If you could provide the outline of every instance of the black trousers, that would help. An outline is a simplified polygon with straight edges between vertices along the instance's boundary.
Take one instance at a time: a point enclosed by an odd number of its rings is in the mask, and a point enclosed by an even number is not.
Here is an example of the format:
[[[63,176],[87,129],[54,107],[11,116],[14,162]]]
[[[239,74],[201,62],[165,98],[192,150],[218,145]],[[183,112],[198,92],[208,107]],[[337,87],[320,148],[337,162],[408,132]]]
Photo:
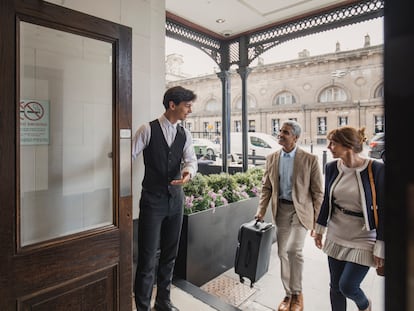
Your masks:
[[[178,249],[183,217],[183,205],[184,195],[181,191],[177,196],[163,195],[159,195],[143,191],[141,196],[140,205],[140,210],[138,222],[138,258],[134,289],[137,311],[149,311],[151,308],[150,304],[154,282],[157,252],[160,250],[159,255],[158,270],[156,276],[157,290],[156,301],[170,301],[170,292],[174,267]]]

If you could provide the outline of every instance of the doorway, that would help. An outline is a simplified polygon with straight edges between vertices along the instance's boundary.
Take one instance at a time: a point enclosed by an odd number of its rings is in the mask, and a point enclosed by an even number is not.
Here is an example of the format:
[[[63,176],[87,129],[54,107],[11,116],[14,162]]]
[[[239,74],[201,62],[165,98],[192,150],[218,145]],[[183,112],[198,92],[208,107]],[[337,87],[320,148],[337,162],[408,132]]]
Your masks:
[[[2,76],[0,82],[2,104],[0,108],[0,127],[3,138],[0,142],[0,177],[7,182],[0,187],[1,214],[0,223],[0,310],[132,310],[132,205],[131,180],[131,29],[127,27],[41,1],[14,0],[3,4],[0,11],[2,46],[0,60]]]

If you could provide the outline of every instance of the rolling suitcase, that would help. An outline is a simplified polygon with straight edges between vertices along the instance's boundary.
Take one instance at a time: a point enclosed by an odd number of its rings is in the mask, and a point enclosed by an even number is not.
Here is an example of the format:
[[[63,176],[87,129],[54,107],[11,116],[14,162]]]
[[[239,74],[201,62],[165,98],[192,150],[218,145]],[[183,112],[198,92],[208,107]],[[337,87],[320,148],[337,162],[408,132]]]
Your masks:
[[[235,267],[235,273],[240,276],[240,282],[244,283],[244,277],[250,279],[250,287],[268,271],[271,249],[275,232],[275,226],[271,223],[261,222],[254,220],[250,222],[242,224],[239,230],[238,237],[238,244],[236,252],[234,269]]]

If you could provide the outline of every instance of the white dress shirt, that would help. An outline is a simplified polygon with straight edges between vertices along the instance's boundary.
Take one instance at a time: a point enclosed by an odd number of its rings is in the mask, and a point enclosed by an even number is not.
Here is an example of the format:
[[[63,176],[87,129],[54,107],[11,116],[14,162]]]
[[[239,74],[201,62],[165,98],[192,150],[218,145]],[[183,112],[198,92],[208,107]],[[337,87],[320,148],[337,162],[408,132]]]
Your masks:
[[[195,153],[192,141],[192,136],[190,132],[185,128],[184,128],[186,140],[183,151],[183,167],[182,172],[189,172],[191,177],[194,177],[198,169],[197,159]],[[151,135],[151,128],[149,123],[145,123],[138,129],[134,136],[132,143],[132,159],[135,160],[138,155],[147,147],[150,141]],[[177,131],[177,123],[173,124],[163,115],[158,118],[159,122],[166,141],[170,148],[174,141]]]

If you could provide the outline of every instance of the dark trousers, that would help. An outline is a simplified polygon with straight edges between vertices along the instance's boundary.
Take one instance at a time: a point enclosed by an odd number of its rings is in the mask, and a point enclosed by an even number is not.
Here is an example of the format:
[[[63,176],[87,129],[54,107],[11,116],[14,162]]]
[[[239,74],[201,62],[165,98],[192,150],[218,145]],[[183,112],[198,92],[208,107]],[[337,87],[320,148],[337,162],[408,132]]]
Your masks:
[[[159,249],[159,255],[158,270],[156,274],[157,292],[156,301],[170,301],[170,292],[173,275],[173,271],[177,254],[182,224],[183,214],[183,193],[179,193],[177,196],[173,197],[169,195],[158,195],[143,191],[141,196],[140,205],[140,210],[138,224],[138,258],[134,289],[136,306],[138,311],[148,311],[152,308],[150,305],[154,281],[157,253]]]
[[[369,267],[350,262],[337,260],[328,256],[328,260],[330,273],[330,295],[332,311],[346,311],[346,298],[353,300],[357,306],[359,310],[364,310],[369,307],[369,302],[366,296],[360,287],[361,283],[369,271]]]

